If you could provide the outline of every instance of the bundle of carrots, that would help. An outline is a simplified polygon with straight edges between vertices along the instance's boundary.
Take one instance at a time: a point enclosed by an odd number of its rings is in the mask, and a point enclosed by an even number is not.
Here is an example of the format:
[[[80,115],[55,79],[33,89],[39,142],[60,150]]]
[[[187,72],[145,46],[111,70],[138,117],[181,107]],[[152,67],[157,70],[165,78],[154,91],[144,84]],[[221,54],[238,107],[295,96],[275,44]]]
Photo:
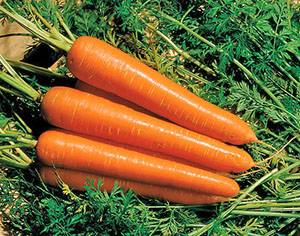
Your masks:
[[[79,80],[75,89],[60,87],[54,87],[44,96],[42,104],[42,114],[49,123],[66,131],[58,130],[48,131],[40,136],[37,148],[37,153],[42,163],[48,166],[56,166],[56,170],[45,167],[40,171],[45,182],[55,185],[55,170],[65,182],[76,189],[82,189],[87,177],[97,180],[99,177],[103,182],[102,189],[111,190],[115,181],[124,189],[132,189],[139,194],[182,203],[194,204],[224,201],[225,197],[235,196],[239,190],[238,184],[226,176],[226,172],[236,172],[246,171],[254,165],[252,158],[244,151],[237,147],[226,144],[222,141],[238,144],[242,144],[257,140],[254,134],[247,124],[236,116],[201,99],[130,56],[97,39],[89,37],[81,37],[75,41],[68,55],[68,67]],[[156,117],[161,116],[174,122],[174,123]]]
[[[67,65],[72,74],[78,78],[77,88],[53,87],[42,97],[41,110],[46,121],[60,129],[47,131],[40,136],[36,147],[38,158],[45,165],[41,169],[41,176],[46,183],[56,185],[56,172],[62,180],[75,189],[82,190],[86,179],[103,180],[102,190],[110,191],[116,180],[122,189],[131,189],[140,195],[158,198],[180,203],[193,204],[203,204],[223,201],[239,193],[239,185],[227,176],[230,171],[236,173],[245,171],[254,166],[254,162],[248,153],[232,144],[238,145],[256,141],[256,136],[246,123],[236,116],[205,101],[123,52],[96,38],[84,36],[77,38],[71,46],[67,56]],[[0,7],[0,11],[10,16],[36,34],[41,29],[36,29],[25,20]],[[51,43],[55,46],[53,39]]]

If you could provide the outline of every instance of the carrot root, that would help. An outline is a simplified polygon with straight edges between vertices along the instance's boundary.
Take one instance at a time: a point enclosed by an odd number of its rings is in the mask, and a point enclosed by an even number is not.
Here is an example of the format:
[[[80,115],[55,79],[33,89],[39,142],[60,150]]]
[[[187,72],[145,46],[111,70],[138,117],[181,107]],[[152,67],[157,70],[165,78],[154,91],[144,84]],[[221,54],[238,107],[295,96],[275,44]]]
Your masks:
[[[254,162],[249,154],[243,150],[239,148],[225,144],[219,141],[183,128],[179,126],[136,111],[127,107],[97,96],[71,88],[61,87],[52,87],[46,94],[42,102],[42,113],[45,119],[51,124],[58,127],[78,133],[107,139],[132,146],[139,147],[156,152],[178,157],[197,164],[206,168],[213,169],[217,171],[234,172],[240,172],[245,171],[254,166]]]
[[[57,175],[69,186],[75,190],[84,191],[84,187],[87,183],[85,182],[88,180],[94,181],[95,187],[96,187],[99,180],[102,182],[101,191],[105,191],[110,192],[113,188],[115,183],[117,183],[119,187],[126,191],[130,189],[134,191],[138,195],[145,197],[156,198],[176,203],[187,204],[209,204],[227,201],[228,199],[220,196],[204,194],[185,190],[173,188],[163,187],[155,185],[147,184],[131,181],[96,175],[80,171],[75,171],[64,169],[59,168],[55,169],[50,167],[41,167],[40,171],[41,177],[45,183],[53,186],[57,186]]]
[[[44,132],[39,138],[36,148],[38,158],[43,164],[56,167],[88,172],[90,173],[135,181],[169,187],[181,188],[186,190],[228,197],[235,196],[239,191],[239,186],[234,180],[208,171],[171,161],[162,159],[139,152],[113,145],[104,141],[95,140],[66,131],[53,130]]]

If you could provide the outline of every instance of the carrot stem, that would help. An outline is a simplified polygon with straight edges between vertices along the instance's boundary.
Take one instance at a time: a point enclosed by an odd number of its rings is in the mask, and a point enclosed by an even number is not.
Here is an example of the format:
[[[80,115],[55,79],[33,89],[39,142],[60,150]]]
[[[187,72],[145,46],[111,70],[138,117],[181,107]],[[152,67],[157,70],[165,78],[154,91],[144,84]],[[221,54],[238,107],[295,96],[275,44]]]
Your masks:
[[[30,89],[27,88],[29,87],[26,87],[18,81],[15,80],[15,78],[9,75],[4,72],[0,71],[0,79],[5,82],[9,84],[11,86],[25,94],[30,97],[34,100],[37,101],[40,96],[40,95],[34,92]]]
[[[24,70],[30,72],[38,74],[43,76],[56,77],[54,78],[64,79],[68,77],[62,74],[58,73],[57,73],[45,68],[34,65],[20,61],[16,61],[7,59],[5,60],[13,67]]]
[[[295,168],[300,166],[300,161],[298,161],[290,165],[285,168],[282,169],[275,174],[274,175],[273,177],[275,178],[286,173],[287,172]]]
[[[273,132],[272,132],[268,130],[266,130],[267,133],[276,138],[282,141],[286,141],[285,139],[280,136],[279,136]],[[296,152],[300,153],[300,148],[299,148],[295,145],[292,143],[288,145],[296,151]]]
[[[234,210],[230,213],[232,214],[252,216],[260,216],[273,217],[277,217],[294,218],[300,218],[300,214],[298,213],[288,213],[276,212],[260,211],[238,210]]]
[[[27,133],[32,133],[32,130],[31,129],[24,121],[17,113],[13,111],[14,116],[15,116],[22,126],[23,126]]]
[[[203,77],[196,74],[188,70],[183,67],[177,67],[176,69],[177,73],[178,73],[183,76],[187,76],[186,75],[190,76],[195,79],[201,82],[202,83],[207,84],[210,82],[204,78]]]
[[[0,150],[12,149],[15,148],[27,147],[31,147],[31,145],[25,144],[13,144],[9,145],[6,145],[0,146]]]
[[[17,140],[20,142],[25,144],[30,147],[35,147],[37,144],[37,140],[31,140],[21,137],[20,136]]]
[[[2,156],[0,151],[0,163],[1,163],[5,166],[10,167],[14,167],[24,169],[28,168],[30,166],[26,163],[20,162],[21,161],[16,161],[10,158],[4,156],[2,152]]]
[[[1,72],[2,76],[0,76],[5,82],[9,84],[15,88],[20,90],[26,94],[27,95],[33,98],[34,102],[35,101],[41,98],[41,94],[34,89],[20,77],[17,73],[9,64],[1,54],[0,56],[0,62],[9,73],[11,76],[3,72]]]
[[[17,73],[9,64],[1,54],[0,57],[0,62],[4,67],[10,74],[10,75],[2,71],[0,71],[0,79],[7,83],[16,89],[22,92],[26,95],[30,97],[35,101],[40,101],[42,97],[42,95],[41,93],[37,91],[20,77]]]
[[[52,33],[55,37],[60,38],[62,38],[62,36],[56,28],[52,26],[51,25],[41,14],[39,14],[37,10],[32,6],[31,5],[31,10],[34,15],[37,16],[38,20],[39,18],[41,22],[49,29],[50,33]]]
[[[54,27],[40,14],[39,14],[37,10],[32,5],[31,9],[34,15],[36,15],[47,28],[49,29],[50,33],[52,33],[56,38],[65,40],[66,41],[69,43],[71,43],[73,42],[69,39],[65,37]]]
[[[32,163],[32,159],[27,156],[19,147],[14,147],[16,152],[20,155],[21,160],[25,163],[27,163],[27,165],[30,165]],[[0,138],[1,136],[8,137],[16,137],[16,134],[6,134],[6,132],[2,129],[0,127]],[[14,155],[9,157],[16,157],[13,159],[18,159],[20,158],[16,156],[9,152],[8,153],[6,149],[2,150],[3,153],[6,153],[6,155],[11,155],[9,154]],[[16,144],[12,141],[9,141],[10,145],[11,146]],[[1,146],[0,149],[1,151]]]
[[[293,201],[285,202],[270,202],[256,203],[256,202],[248,204],[237,206],[236,209],[246,209],[263,208],[280,207],[300,207],[300,199],[298,199],[298,202]]]
[[[56,12],[56,16],[61,25],[64,29],[72,41],[75,41],[76,39],[69,28],[66,24],[64,20],[62,14],[61,16],[60,12]]]
[[[3,66],[8,72],[11,76],[15,78],[15,80],[19,81],[23,86],[28,88],[31,89],[31,87],[23,80],[9,64],[1,54],[0,55],[0,61]]]
[[[292,175],[285,178],[285,180],[300,180],[300,173],[296,173],[298,174],[292,174]]]
[[[21,132],[17,132],[9,130],[5,130],[4,132],[4,130],[0,128],[0,137],[16,138],[16,139],[20,137],[22,137],[28,139],[33,139],[34,137],[30,134],[23,133]]]
[[[12,90],[4,87],[0,85],[0,90],[6,93],[9,93],[16,96],[20,97],[24,96],[22,94]]]

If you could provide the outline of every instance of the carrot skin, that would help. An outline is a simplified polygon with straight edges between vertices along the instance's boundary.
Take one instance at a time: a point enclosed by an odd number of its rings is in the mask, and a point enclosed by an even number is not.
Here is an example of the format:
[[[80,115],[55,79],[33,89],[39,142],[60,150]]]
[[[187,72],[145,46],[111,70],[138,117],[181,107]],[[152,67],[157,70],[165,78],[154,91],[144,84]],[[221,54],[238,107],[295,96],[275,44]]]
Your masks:
[[[95,174],[152,184],[158,185],[185,189],[187,190],[229,197],[235,196],[239,191],[239,185],[232,179],[203,170],[182,164],[158,158],[148,155],[94,140],[65,131],[50,130],[45,132],[39,137],[36,149],[39,160],[45,165],[87,172]]]
[[[125,148],[125,149],[137,152],[155,157],[162,159],[167,160],[194,167],[194,168],[198,168],[220,175],[225,176],[230,178],[231,177],[230,173],[226,172],[217,171],[207,168],[200,166],[195,163],[190,162],[184,159],[168,155],[166,155],[148,150],[138,147],[130,146],[126,144],[118,143],[103,139],[85,135],[80,135],[80,136],[97,141],[112,145],[118,147]]]
[[[95,87],[88,84],[80,80],[77,80],[75,86],[75,88],[81,91],[83,91],[103,98],[118,104],[123,105],[136,111],[144,113],[158,118],[163,118],[152,112],[148,110],[147,110],[142,107],[137,105],[114,94]]]
[[[136,111],[119,104],[114,103],[106,99],[71,88],[61,87],[52,87],[45,95],[42,102],[41,108],[43,116],[49,123],[55,126],[78,133],[107,139],[115,142],[122,143],[173,156],[195,163],[200,166],[218,171],[233,172],[238,172],[245,171],[254,166],[254,162],[249,154],[243,150],[236,147],[225,144],[219,141],[186,129],[176,125]]]
[[[86,36],[82,36],[75,41],[68,53],[67,60],[69,71],[79,79],[91,85],[115,94],[123,98],[139,105],[186,128],[225,142],[238,145],[252,142],[257,140],[255,134],[246,123],[237,116],[214,105],[202,99],[139,61],[118,49],[98,39]]]
[[[220,196],[204,194],[175,188],[170,188],[158,186],[157,185],[147,184],[131,181],[113,178],[105,176],[100,176],[80,171],[74,171],[67,169],[46,167],[44,166],[40,168],[40,174],[42,179],[45,183],[53,186],[57,186],[57,175],[70,187],[75,190],[85,191],[86,180],[93,180],[96,188],[99,180],[102,182],[101,191],[111,192],[113,188],[115,183],[117,183],[119,187],[126,191],[130,189],[134,191],[138,195],[153,198],[157,198],[162,200],[166,200],[171,202],[185,204],[209,204],[227,201],[228,199]]]

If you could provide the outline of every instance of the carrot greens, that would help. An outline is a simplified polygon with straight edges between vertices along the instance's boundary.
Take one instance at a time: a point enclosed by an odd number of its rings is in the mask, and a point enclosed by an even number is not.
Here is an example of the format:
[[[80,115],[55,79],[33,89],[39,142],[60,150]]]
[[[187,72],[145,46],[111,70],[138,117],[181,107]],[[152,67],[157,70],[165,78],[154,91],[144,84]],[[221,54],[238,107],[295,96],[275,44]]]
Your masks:
[[[42,40],[62,51],[67,50],[69,42],[82,35],[95,36],[127,52],[199,96],[217,105],[240,115],[254,128],[259,139],[264,142],[244,146],[257,162],[257,166],[249,171],[234,176],[242,188],[241,195],[227,203],[205,206],[178,205],[156,200],[138,197],[132,192],[125,193],[116,186],[110,194],[100,191],[101,181],[96,188],[91,181],[87,180],[86,193],[75,192],[62,183],[62,188],[54,188],[44,185],[33,164],[33,168],[22,170],[12,169],[0,169],[0,212],[4,224],[10,232],[24,234],[32,232],[57,235],[94,235],[98,232],[109,235],[119,234],[130,235],[180,235],[184,234],[199,235],[295,235],[299,229],[300,205],[299,170],[300,144],[299,140],[300,124],[300,45],[299,41],[300,25],[300,5],[286,0],[270,1],[229,0],[213,1],[192,0],[188,1],[162,0],[158,1],[124,0],[100,0],[68,1],[63,5],[56,5],[51,1],[9,1],[4,7],[21,15],[36,25],[36,30],[43,37],[53,36],[52,41]],[[1,158],[12,160],[13,164],[24,166],[30,161],[16,150],[20,150],[31,160],[35,160],[35,153],[29,148],[30,144],[24,140],[33,140],[41,133],[34,122],[29,125],[34,135],[27,133],[24,123],[14,115],[11,108],[6,101],[13,104],[14,111],[28,123],[33,117],[43,125],[35,108],[26,113],[25,104],[16,99],[21,94],[13,85],[0,82],[1,94],[7,99],[0,99],[0,145]],[[16,65],[17,73],[38,91],[44,88],[40,81],[19,71]],[[202,69],[187,59],[185,55],[189,55],[215,71],[215,76]],[[36,94],[19,80],[15,80],[21,88],[29,94]],[[3,69],[0,75],[14,76]],[[42,18],[48,22],[48,27],[44,25]],[[66,67],[62,66],[61,71],[67,71]],[[146,23],[155,29],[150,29]]]

